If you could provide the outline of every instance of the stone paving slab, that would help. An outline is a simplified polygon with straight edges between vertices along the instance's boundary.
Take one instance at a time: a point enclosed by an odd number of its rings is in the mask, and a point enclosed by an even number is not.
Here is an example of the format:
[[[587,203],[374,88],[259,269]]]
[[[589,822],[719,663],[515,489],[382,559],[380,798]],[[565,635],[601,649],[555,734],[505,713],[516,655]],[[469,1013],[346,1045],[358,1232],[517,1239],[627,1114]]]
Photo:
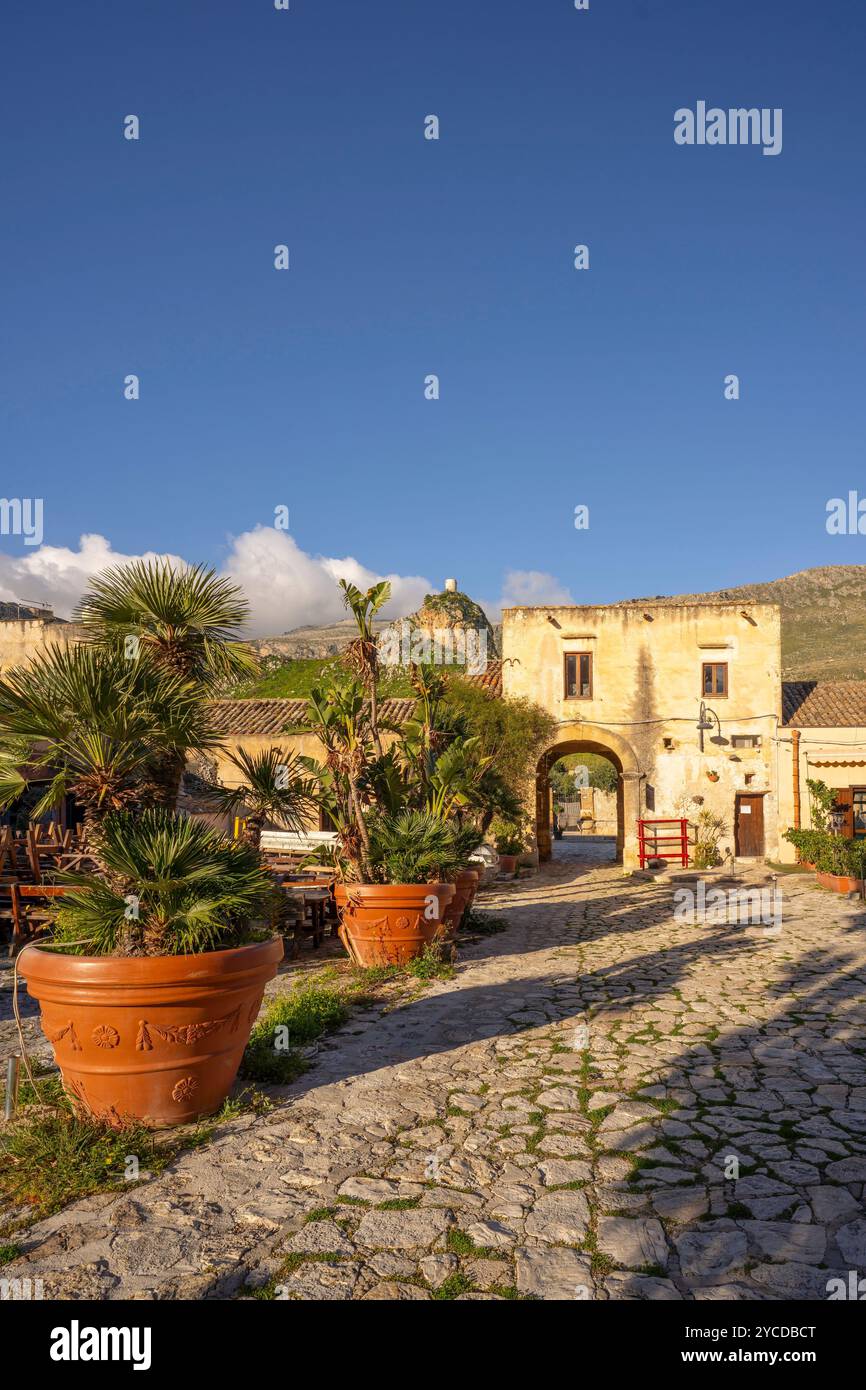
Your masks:
[[[780,878],[785,907],[781,933],[742,923],[689,924],[674,917],[673,884],[562,860],[484,900],[509,920],[509,930],[468,948],[455,976],[384,1015],[368,1009],[322,1045],[311,1072],[282,1093],[272,1112],[230,1120],[207,1147],[184,1154],[165,1173],[124,1193],[88,1199],[31,1228],[22,1258],[3,1269],[5,1277],[41,1276],[47,1298],[234,1298],[265,1288],[278,1297],[303,1300],[474,1298],[669,1300],[827,1298],[829,1281],[866,1266],[866,1006],[866,927],[859,906],[820,892],[806,875]],[[764,883],[767,871],[755,869],[742,881]]]

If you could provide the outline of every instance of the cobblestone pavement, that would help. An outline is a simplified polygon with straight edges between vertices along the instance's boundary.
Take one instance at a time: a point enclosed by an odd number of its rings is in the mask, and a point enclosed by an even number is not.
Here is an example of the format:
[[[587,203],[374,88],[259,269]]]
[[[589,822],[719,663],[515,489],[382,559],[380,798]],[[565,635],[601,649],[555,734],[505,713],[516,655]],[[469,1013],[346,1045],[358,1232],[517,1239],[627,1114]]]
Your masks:
[[[484,902],[509,918],[509,930],[468,948],[455,976],[389,1013],[361,1012],[323,1047],[312,1070],[265,1116],[245,1115],[221,1127],[208,1147],[183,1155],[166,1174],[127,1193],[87,1199],[35,1227],[7,1276],[42,1276],[46,1297],[233,1298],[268,1284],[276,1296],[303,1299],[485,1299],[523,1295],[546,1299],[826,1299],[828,1280],[866,1273],[866,1038],[866,934],[860,906],[817,890],[811,875],[780,876],[785,910],[781,932],[744,924],[691,925],[674,917],[674,883],[625,878],[615,866],[562,860]]]

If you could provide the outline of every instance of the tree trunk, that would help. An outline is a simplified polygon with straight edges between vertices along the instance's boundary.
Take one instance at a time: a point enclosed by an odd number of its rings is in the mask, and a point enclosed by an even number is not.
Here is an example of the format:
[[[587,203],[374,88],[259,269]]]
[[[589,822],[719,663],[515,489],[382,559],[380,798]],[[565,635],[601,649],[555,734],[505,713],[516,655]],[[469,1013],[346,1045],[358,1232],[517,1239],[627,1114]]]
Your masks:
[[[370,846],[369,833],[364,819],[356,787],[353,780],[350,784],[350,792],[354,819],[362,843],[361,864],[364,882],[372,882],[372,874],[370,860]]]
[[[370,714],[371,730],[377,755],[381,760],[383,753],[378,724],[378,712],[377,671],[374,665],[370,674]]]
[[[151,774],[154,790],[154,804],[171,811],[176,810],[183,775],[186,763],[185,753],[164,755],[154,763]]]

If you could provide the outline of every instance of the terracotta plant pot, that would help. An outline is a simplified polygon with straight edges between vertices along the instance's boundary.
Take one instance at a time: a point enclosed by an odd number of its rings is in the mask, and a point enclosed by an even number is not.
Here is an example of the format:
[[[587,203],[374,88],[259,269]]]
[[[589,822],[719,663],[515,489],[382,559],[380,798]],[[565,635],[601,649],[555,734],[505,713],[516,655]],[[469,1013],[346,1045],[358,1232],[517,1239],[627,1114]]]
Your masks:
[[[517,869],[517,855],[507,855],[501,854],[499,857],[499,872],[513,877]]]
[[[467,869],[461,871],[456,875],[454,880],[455,894],[445,909],[446,933],[449,939],[453,939],[458,929],[465,910],[477,890],[479,876],[476,870]]]
[[[817,880],[820,885],[831,890],[841,894],[847,894],[861,891],[861,880],[850,876],[843,876],[826,873],[818,871]]]
[[[404,964],[422,955],[427,945],[444,936],[446,908],[455,894],[454,884],[436,883],[405,885],[372,885],[352,883],[335,885],[335,896],[341,919],[340,935],[350,954],[361,967]],[[432,907],[434,915],[428,915]]]
[[[480,866],[473,869],[474,881],[469,888],[466,904],[466,910],[471,909],[474,903],[476,895],[482,879],[482,871]]]
[[[134,1118],[156,1128],[181,1124],[218,1110],[234,1081],[267,982],[274,977],[283,954],[283,940],[276,938],[259,944],[227,950],[187,955],[127,958],[72,956],[27,946],[19,957],[29,993],[40,1002],[42,1030],[54,1049],[65,1089],[82,1110],[117,1125]]]

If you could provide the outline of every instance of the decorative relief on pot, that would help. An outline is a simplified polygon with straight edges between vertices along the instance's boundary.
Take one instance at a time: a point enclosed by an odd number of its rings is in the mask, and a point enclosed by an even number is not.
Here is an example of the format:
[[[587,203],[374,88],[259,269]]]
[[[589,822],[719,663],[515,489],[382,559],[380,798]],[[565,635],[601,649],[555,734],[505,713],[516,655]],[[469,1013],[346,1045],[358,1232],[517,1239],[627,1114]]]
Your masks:
[[[45,1033],[49,1041],[53,1046],[68,1037],[72,1051],[81,1051],[82,1049],[76,1033],[73,1021],[71,1019],[59,1032],[53,1035]]]
[[[112,1049],[117,1047],[120,1041],[120,1036],[116,1029],[109,1025],[98,1025],[93,1030],[91,1035],[92,1039],[96,1046],[105,1049]]]
[[[137,1051],[150,1051],[154,1048],[153,1036],[167,1043],[181,1043],[188,1046],[226,1026],[233,1032],[238,1028],[241,1007],[239,1004],[231,1013],[219,1019],[179,1025],[160,1025],[140,1019],[135,1045]]]
[[[395,924],[398,929],[403,930],[409,926],[409,919],[405,916],[399,916],[396,920]]]
[[[124,1127],[124,1120],[114,1106],[100,1108],[92,1103],[87,1096],[83,1082],[73,1078],[67,1079],[63,1078],[63,1087],[66,1093],[70,1098],[76,1110],[83,1111],[95,1118],[103,1121],[113,1128],[118,1129]]]
[[[174,1101],[180,1103],[188,1100],[195,1094],[198,1084],[194,1077],[186,1077],[178,1081],[173,1088],[171,1094]]]

